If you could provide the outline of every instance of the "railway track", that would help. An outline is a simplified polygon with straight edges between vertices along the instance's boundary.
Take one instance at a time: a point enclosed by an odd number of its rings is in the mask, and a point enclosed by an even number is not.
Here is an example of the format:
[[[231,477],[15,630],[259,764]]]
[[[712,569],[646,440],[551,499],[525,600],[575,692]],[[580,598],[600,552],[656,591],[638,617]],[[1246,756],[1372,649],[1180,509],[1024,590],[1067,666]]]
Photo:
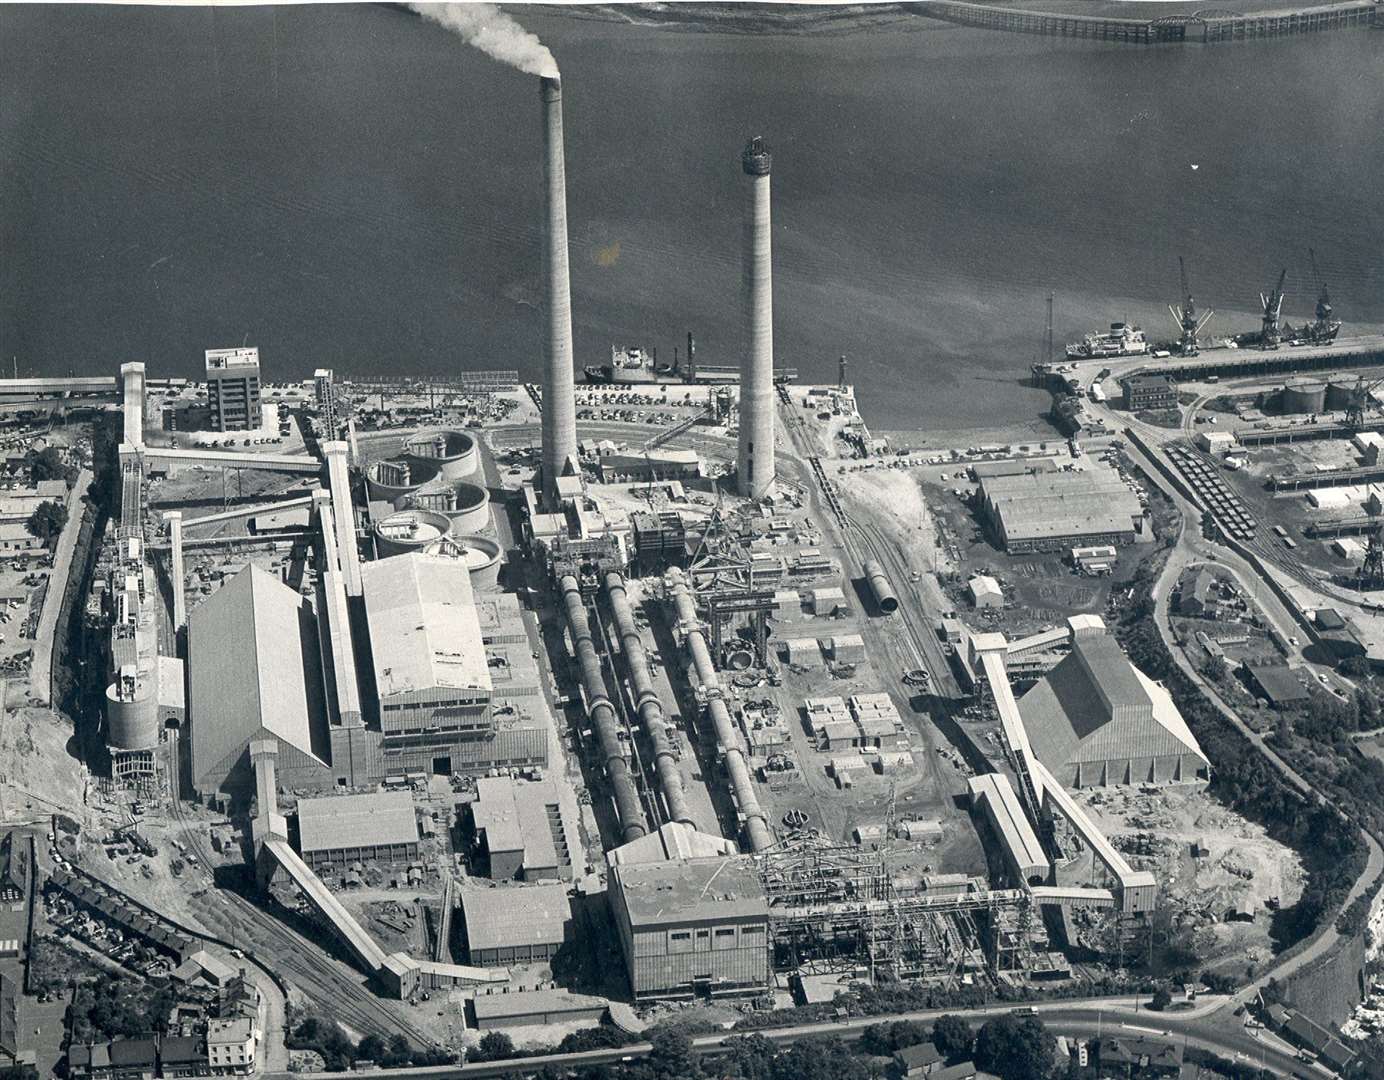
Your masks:
[[[273,958],[259,957],[251,948],[242,948],[246,955],[267,970],[272,970],[298,984],[330,1017],[339,1019],[362,1034],[376,1033],[386,1037],[399,1032],[421,1047],[437,1046],[432,1036],[395,1014],[354,978],[348,978],[335,969],[338,961],[323,955],[320,946],[288,927],[238,893],[213,887],[211,894],[273,943]],[[196,825],[181,806],[178,735],[175,731],[170,740],[174,764],[170,773],[172,817],[183,827],[184,843],[204,869],[210,870],[214,863],[201,841]]]

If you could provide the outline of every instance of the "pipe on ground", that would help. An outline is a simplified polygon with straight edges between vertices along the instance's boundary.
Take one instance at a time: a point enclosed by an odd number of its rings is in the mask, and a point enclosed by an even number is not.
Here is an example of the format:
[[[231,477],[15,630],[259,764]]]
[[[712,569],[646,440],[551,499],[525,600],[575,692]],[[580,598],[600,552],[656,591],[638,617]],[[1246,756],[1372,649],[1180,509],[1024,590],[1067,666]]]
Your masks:
[[[664,708],[654,689],[649,663],[634,618],[622,576],[616,572],[609,572],[605,580],[606,592],[619,634],[640,720],[653,748],[656,775],[664,798],[666,811],[671,819],[693,827],[696,825],[689,808],[675,754],[669,735]]]
[[[694,668],[707,700],[707,708],[723,757],[734,797],[744,822],[745,831],[752,850],[758,852],[772,846],[774,838],[766,816],[758,801],[748,764],[724,697],[724,691],[714,666],[696,615],[695,605],[682,571],[672,570],[668,578],[679,622],[683,629]]]
[[[620,740],[617,716],[608,694],[591,633],[578,581],[574,576],[566,575],[560,581],[561,594],[591,721],[596,732],[605,769],[610,782],[624,841],[628,842],[645,835],[648,829],[637,787],[628,767]]]
[[[882,612],[892,614],[898,610],[899,602],[896,595],[880,562],[872,559],[865,562],[863,568],[871,594]]]

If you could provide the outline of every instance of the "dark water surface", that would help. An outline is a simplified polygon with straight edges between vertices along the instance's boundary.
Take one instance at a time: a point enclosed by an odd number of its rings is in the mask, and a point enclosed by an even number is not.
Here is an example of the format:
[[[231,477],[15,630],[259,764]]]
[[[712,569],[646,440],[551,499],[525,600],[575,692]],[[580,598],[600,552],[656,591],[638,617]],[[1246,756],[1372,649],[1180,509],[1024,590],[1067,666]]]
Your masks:
[[[703,361],[734,362],[739,344],[740,144],[762,133],[774,149],[776,352],[813,379],[834,379],[837,354],[848,352],[870,421],[880,427],[992,425],[1036,415],[1047,399],[1017,385],[1040,346],[1047,290],[1056,290],[1058,341],[1121,317],[1170,332],[1165,304],[1177,297],[1176,255],[1187,254],[1198,300],[1227,313],[1211,329],[1249,329],[1258,292],[1288,266],[1287,318],[1311,314],[1307,248],[1315,246],[1341,316],[1352,326],[1384,322],[1384,32],[1358,31],[1220,47],[1130,48],[1012,36],[918,20],[902,28],[828,37],[698,34],[520,13],[552,47],[564,69],[575,332],[579,364],[604,360],[612,340],[656,345],[664,356],[692,328]],[[501,67],[429,23],[391,7],[177,9],[0,5],[0,356],[32,374],[101,373],[138,358],[158,373],[197,375],[205,347],[258,344],[269,379],[302,377],[314,368],[415,373],[499,367],[538,372],[538,99],[534,80]]]

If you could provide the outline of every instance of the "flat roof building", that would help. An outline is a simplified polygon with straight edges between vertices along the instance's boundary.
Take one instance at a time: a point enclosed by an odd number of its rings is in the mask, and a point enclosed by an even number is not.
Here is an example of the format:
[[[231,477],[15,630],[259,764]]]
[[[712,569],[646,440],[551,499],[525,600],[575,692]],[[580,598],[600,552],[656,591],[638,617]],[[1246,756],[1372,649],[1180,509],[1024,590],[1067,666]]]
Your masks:
[[[500,880],[519,878],[527,881],[556,880],[571,870],[569,850],[562,823],[558,790],[548,781],[522,781],[504,776],[478,778],[477,797],[470,807],[478,847],[488,855],[491,879]]]
[[[1144,509],[1137,496],[1113,469],[1094,465],[1081,472],[1030,473],[987,478],[980,483],[981,516],[998,542],[1010,553],[1065,550],[1075,546],[1131,544],[1143,530]]]
[[[1076,636],[1071,652],[1017,702],[1036,757],[1067,788],[1150,783],[1198,782],[1209,779],[1209,762],[1166,690],[1135,668],[1109,633]]]
[[[260,361],[257,347],[205,350],[205,365],[211,426],[216,431],[257,430],[262,424],[260,385]]]
[[[470,963],[479,966],[501,966],[550,960],[566,940],[571,930],[571,909],[565,886],[560,884],[533,885],[462,890],[461,897]]]
[[[315,871],[340,870],[355,862],[374,862],[393,867],[404,866],[419,859],[419,833],[412,795],[409,791],[388,791],[376,793],[301,799],[297,803],[301,851],[304,862]]]
[[[632,864],[618,862],[610,867],[608,890],[611,908],[622,945],[632,993],[636,1000],[759,992],[769,983],[768,901],[754,861],[744,855]]]
[[[1177,404],[1177,383],[1167,375],[1133,375],[1120,380],[1123,391],[1123,407],[1127,410],[1133,411],[1174,408]]]

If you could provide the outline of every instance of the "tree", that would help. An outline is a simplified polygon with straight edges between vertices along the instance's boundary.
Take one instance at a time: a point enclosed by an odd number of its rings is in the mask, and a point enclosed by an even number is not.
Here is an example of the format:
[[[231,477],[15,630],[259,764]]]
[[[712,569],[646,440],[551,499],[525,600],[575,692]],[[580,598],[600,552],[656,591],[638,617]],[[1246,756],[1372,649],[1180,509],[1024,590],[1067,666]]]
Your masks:
[[[502,1060],[515,1056],[516,1052],[512,1040],[506,1033],[499,1031],[489,1031],[482,1037],[477,1047],[468,1052],[467,1060],[480,1062]]]
[[[31,482],[36,483],[49,480],[62,479],[70,485],[76,478],[77,470],[64,462],[60,451],[54,447],[48,447],[36,454],[30,461],[30,474]]]
[[[1168,988],[1161,984],[1155,991],[1149,1004],[1149,1008],[1155,1011],[1163,1011],[1169,1008],[1172,1002],[1172,997]]]
[[[975,1041],[975,1035],[970,1025],[961,1016],[948,1014],[938,1018],[933,1024],[931,1040],[939,1052],[947,1059],[961,1059],[971,1054]]]
[[[372,1033],[365,1036],[358,1045],[357,1052],[360,1058],[378,1064],[382,1064],[388,1053],[388,1048],[386,1042],[381,1036]]]
[[[37,506],[26,523],[27,530],[46,545],[50,545],[61,532],[67,521],[67,509],[55,501],[45,501]]]
[[[1201,670],[1208,678],[1214,681],[1220,681],[1225,677],[1228,671],[1228,666],[1223,656],[1209,655],[1203,665]]]
[[[650,1037],[651,1050],[647,1060],[653,1076],[673,1080],[700,1076],[701,1072],[698,1059],[693,1053],[691,1038],[684,1032],[676,1030],[659,1030]]]
[[[770,1080],[774,1072],[774,1061],[778,1051],[776,1045],[764,1035],[758,1032],[732,1038],[726,1041],[726,1074],[742,1080]]]
[[[880,1056],[889,1056],[901,1048],[919,1044],[928,1040],[928,1030],[924,1025],[911,1021],[887,1021],[869,1025],[862,1033],[861,1046],[870,1053]]]
[[[1053,1065],[1055,1040],[1048,1034],[1041,1020],[1036,1017],[1019,1018],[1011,1014],[989,1020],[981,1027],[975,1042],[975,1063],[979,1068],[996,1074],[1004,1080],[1045,1080]]]

